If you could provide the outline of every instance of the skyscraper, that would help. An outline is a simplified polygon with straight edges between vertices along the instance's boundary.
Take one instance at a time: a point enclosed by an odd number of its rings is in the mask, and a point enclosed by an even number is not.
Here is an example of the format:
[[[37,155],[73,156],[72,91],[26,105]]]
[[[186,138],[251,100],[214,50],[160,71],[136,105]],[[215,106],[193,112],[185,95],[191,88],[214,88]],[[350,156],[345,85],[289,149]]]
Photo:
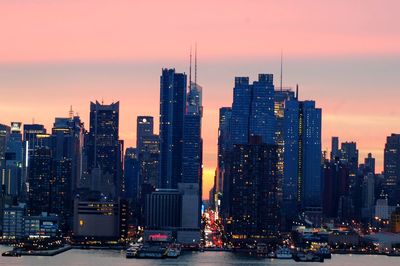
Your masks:
[[[43,146],[35,148],[29,160],[29,168],[28,181],[29,185],[28,196],[28,214],[32,216],[39,215],[43,212],[50,212],[52,203],[51,198],[51,186],[53,175],[53,171],[52,157],[51,150],[49,146]]]
[[[274,97],[274,110],[276,122],[275,123],[275,142],[277,146],[277,155],[278,159],[277,168],[276,178],[277,182],[277,193],[279,205],[283,204],[282,203],[282,190],[284,175],[284,168],[285,134],[284,130],[285,128],[285,109],[286,103],[290,101],[295,100],[296,96],[294,92],[290,89],[282,89],[276,90]]]
[[[2,189],[1,188],[1,193],[3,193],[3,189],[5,191],[6,168],[6,156],[7,144],[10,132],[10,127],[6,125],[0,124],[0,173]]]
[[[118,196],[122,190],[121,142],[119,140],[119,102],[113,103],[109,105],[102,104],[96,101],[95,103],[91,102],[90,107],[90,128],[88,142],[88,167],[92,180],[92,188],[114,196]]]
[[[384,151],[384,174],[385,178],[384,183],[384,188],[388,196],[389,205],[396,206],[394,205],[400,204],[400,134],[391,134],[387,138]]]
[[[160,79],[160,164],[160,179],[157,185],[162,188],[177,188],[177,184],[182,180],[182,163],[183,141],[183,132],[184,118],[186,107],[186,74],[182,73],[176,73],[174,69],[163,69]]]
[[[364,164],[367,170],[368,171],[374,174],[375,174],[375,158],[373,158],[371,153],[368,153],[367,159],[366,157],[364,160]]]
[[[159,177],[160,163],[159,165],[160,157],[160,143],[159,136],[154,134],[153,117],[149,116],[137,116],[137,152],[138,160],[140,165],[139,178],[139,192],[142,184],[148,184],[156,188]]]
[[[143,141],[143,137],[146,137],[154,135],[153,134],[154,123],[153,120],[154,120],[152,116],[138,116],[137,119],[137,142],[136,146],[140,151]]]
[[[342,162],[348,165],[350,171],[354,174],[357,172],[358,168],[358,151],[356,142],[345,142],[341,144],[340,156],[342,156],[340,158]]]
[[[287,102],[285,107],[284,136],[284,168],[283,191],[283,197],[286,223],[290,224],[296,214],[300,209],[304,209],[316,207],[322,207],[321,198],[321,109],[315,107],[315,101],[300,101],[296,98]]]
[[[232,110],[232,118],[231,123],[235,126],[231,128],[231,138],[232,144],[244,144],[248,142],[250,136],[261,136],[263,143],[274,144],[275,128],[274,103],[274,95],[273,74],[259,74],[258,81],[254,81],[253,84],[249,84],[249,77],[235,77],[235,83]]]
[[[136,148],[127,148],[125,152],[124,165],[124,176],[126,187],[126,197],[132,199],[136,200],[138,199],[139,191],[139,176],[140,166],[138,157],[138,153]]]
[[[330,159],[331,161],[335,161],[335,157],[340,158],[339,143],[339,138],[337,137],[332,137],[331,144],[331,152]]]
[[[26,185],[27,180],[28,178],[29,164],[30,158],[33,154],[35,148],[41,146],[40,142],[41,138],[38,138],[38,136],[46,134],[46,130],[43,125],[39,124],[24,124],[23,129],[23,144],[24,148],[23,173],[22,177],[23,187],[24,192],[27,192]]]
[[[21,122],[11,122],[11,130],[7,144],[6,163],[6,182],[5,180],[7,194],[17,196],[22,192],[22,174],[23,152],[23,147],[21,129]]]
[[[315,107],[315,101],[305,101],[300,103],[300,114],[299,121],[300,133],[300,139],[301,145],[299,145],[301,157],[302,157],[299,161],[299,171],[301,171],[301,175],[298,181],[302,188],[302,204],[304,208],[309,207],[321,207],[321,119],[322,121],[321,113],[321,109]]]
[[[254,242],[255,239],[258,242],[264,242],[277,232],[279,225],[279,214],[277,202],[277,195],[276,172],[277,159],[276,146],[269,144],[265,144],[261,142],[261,137],[250,137],[249,144],[237,144],[233,145],[230,176],[230,187],[229,221],[226,230],[232,237],[232,241],[236,240]]]
[[[218,211],[221,211],[220,207],[227,209],[227,205],[229,201],[229,164],[228,160],[230,145],[230,128],[232,111],[232,107],[223,107],[219,109],[219,117],[218,140],[218,152],[216,177],[215,188],[215,195],[214,197],[215,205],[218,206]]]
[[[182,160],[182,183],[198,183],[201,188],[202,166],[202,143],[201,130],[202,108],[202,104],[201,100],[202,96],[202,88],[197,84],[191,83],[188,94],[187,111],[184,117],[183,147]]]

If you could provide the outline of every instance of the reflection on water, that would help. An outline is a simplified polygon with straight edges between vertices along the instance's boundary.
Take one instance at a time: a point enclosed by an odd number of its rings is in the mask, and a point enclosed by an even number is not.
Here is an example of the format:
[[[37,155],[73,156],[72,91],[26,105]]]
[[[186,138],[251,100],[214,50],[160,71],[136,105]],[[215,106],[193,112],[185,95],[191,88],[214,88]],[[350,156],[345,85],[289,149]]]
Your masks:
[[[297,263],[291,260],[280,260],[260,259],[232,253],[224,252],[185,253],[177,259],[151,260],[153,259],[126,259],[124,252],[101,250],[71,250],[54,257],[0,257],[0,266],[26,265],[33,266],[45,266],[49,265],[62,266],[114,266],[133,265],[137,266],[152,265],[200,265],[204,266],[209,265],[277,265],[281,266],[290,265],[319,265],[316,263]],[[333,255],[332,260],[326,260],[323,265],[348,266],[346,265],[363,266],[396,266],[400,265],[400,257],[353,255]],[[0,246],[1,253],[11,248]]]

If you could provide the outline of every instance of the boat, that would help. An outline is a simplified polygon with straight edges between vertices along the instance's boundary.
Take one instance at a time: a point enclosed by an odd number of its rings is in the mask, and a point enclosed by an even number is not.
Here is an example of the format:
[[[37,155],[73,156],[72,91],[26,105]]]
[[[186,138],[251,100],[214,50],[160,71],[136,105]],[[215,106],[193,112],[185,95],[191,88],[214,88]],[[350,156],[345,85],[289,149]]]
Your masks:
[[[292,259],[293,255],[292,256],[292,252],[288,247],[284,246],[283,247],[279,247],[276,252],[276,258],[279,259]]]
[[[331,259],[332,255],[331,257],[331,252],[329,248],[327,247],[320,247],[316,252],[316,254],[324,258],[325,259]]]
[[[21,257],[21,254],[20,253],[13,250],[11,251],[7,251],[3,253],[2,252],[2,256],[7,257]]]
[[[315,253],[311,252],[298,252],[293,254],[293,259],[297,262],[324,262],[324,258],[321,256]]]
[[[167,255],[167,247],[166,247],[162,245],[152,245],[146,244],[137,250],[137,258],[165,258]]]
[[[264,243],[258,243],[256,247],[257,256],[266,256],[268,253],[268,248],[266,244]]]
[[[165,255],[169,258],[175,258],[179,257],[181,253],[181,249],[180,245],[176,244],[170,244],[167,249],[167,254]]]
[[[398,250],[393,250],[391,251],[385,255],[389,256],[394,257],[399,257],[400,255],[400,251]]]
[[[126,258],[133,258],[137,257],[138,253],[138,251],[141,247],[143,245],[139,244],[135,244],[133,245],[126,250]]]

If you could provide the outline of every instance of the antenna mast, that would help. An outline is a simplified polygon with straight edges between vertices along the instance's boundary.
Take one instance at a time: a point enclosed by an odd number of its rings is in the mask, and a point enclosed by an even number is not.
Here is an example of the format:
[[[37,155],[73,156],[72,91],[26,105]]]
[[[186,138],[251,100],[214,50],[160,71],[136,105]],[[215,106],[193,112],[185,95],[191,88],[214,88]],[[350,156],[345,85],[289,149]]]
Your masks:
[[[195,44],[195,83],[197,87],[197,41]]]
[[[281,53],[280,68],[280,89],[282,93],[283,87],[282,83],[283,77],[283,53],[281,49]]]
[[[191,78],[192,74],[192,46],[190,49],[190,62],[189,77],[189,90],[191,90],[192,76]]]

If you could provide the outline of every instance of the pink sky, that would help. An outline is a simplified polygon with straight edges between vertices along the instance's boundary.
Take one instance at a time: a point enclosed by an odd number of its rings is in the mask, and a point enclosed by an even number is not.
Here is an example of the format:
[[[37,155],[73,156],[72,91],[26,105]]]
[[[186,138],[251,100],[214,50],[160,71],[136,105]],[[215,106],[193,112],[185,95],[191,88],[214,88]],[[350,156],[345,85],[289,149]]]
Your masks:
[[[234,76],[247,75],[254,79],[259,72],[279,74],[279,54],[282,49],[285,55],[284,84],[290,86],[301,85],[301,99],[314,99],[323,110],[323,148],[328,148],[331,135],[338,135],[344,141],[357,140],[362,158],[370,151],[377,157],[377,168],[381,170],[385,137],[393,132],[400,132],[400,108],[398,104],[400,77],[400,34],[399,1],[341,1],[281,1],[164,1],[48,0],[0,0],[0,124],[18,120],[28,123],[34,118],[37,123],[43,123],[50,129],[54,116],[66,116],[70,103],[88,124],[89,101],[103,98],[106,102],[121,100],[121,136],[129,146],[135,143],[135,120],[137,115],[154,115],[158,122],[159,78],[162,67],[176,67],[177,71],[188,72],[188,53],[190,46],[197,42],[199,47],[199,82],[204,88],[204,108],[205,198],[212,183],[212,177],[216,163],[218,107],[231,105]]]

